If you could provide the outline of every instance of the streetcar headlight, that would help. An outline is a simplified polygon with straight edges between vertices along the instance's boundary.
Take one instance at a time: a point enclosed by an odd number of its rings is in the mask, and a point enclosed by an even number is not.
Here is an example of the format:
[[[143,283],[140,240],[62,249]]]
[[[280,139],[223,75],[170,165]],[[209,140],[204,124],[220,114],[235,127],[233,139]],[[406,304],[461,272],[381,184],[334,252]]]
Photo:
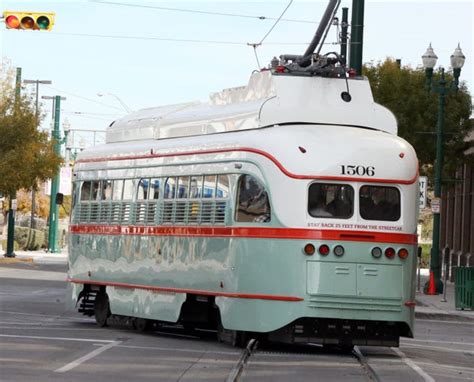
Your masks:
[[[380,258],[382,254],[382,252],[381,248],[377,247],[374,247],[371,252],[372,256],[375,258]]]
[[[400,259],[406,259],[408,256],[409,254],[407,249],[403,248],[398,251],[398,255]]]
[[[305,245],[304,249],[304,253],[307,255],[313,255],[315,252],[315,246],[313,244],[309,243]]]
[[[395,254],[396,253],[394,249],[390,247],[388,247],[385,251],[385,256],[388,258],[394,258]]]
[[[330,251],[329,247],[325,244],[324,244],[320,246],[318,250],[319,254],[320,254],[324,256],[328,255]]]
[[[335,255],[338,256],[343,256],[344,254],[344,249],[341,245],[337,245],[334,249],[334,251],[333,249]]]

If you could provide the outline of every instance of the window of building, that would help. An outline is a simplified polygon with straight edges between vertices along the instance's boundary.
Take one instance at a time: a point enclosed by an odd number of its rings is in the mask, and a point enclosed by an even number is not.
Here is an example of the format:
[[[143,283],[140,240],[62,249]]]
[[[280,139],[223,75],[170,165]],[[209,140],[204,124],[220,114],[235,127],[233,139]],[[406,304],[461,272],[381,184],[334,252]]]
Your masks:
[[[203,198],[213,198],[215,197],[216,185],[216,180],[217,176],[215,175],[208,175],[204,177],[203,192]]]
[[[400,193],[398,189],[394,187],[376,186],[367,186],[369,185],[361,187],[359,194],[360,214],[363,219],[370,220],[395,221],[399,220],[401,214],[400,197]]]
[[[257,179],[250,175],[242,175],[239,179],[237,193],[237,204],[235,220],[239,222],[269,222],[271,218],[271,210],[268,195],[264,187]]]
[[[114,180],[113,183],[113,189],[112,196],[112,200],[121,200],[122,198],[122,193],[124,180]]]
[[[227,198],[229,194],[229,179],[228,175],[218,175],[216,197],[219,198]]]
[[[308,212],[312,217],[329,218],[334,218],[345,219],[349,218],[353,215],[354,203],[354,190],[352,186],[345,184],[312,183],[309,188],[308,201]]]
[[[131,179],[126,179],[125,181],[124,179],[123,192],[123,200],[131,200],[133,199],[134,189],[134,181]]]

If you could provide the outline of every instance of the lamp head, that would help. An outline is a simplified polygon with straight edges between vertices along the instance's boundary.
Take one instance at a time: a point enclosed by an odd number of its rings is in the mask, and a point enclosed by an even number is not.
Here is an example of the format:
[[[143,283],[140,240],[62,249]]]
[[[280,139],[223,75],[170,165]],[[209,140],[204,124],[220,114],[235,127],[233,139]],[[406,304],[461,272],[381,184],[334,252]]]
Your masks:
[[[436,64],[438,58],[436,54],[434,52],[432,47],[430,42],[430,44],[426,51],[422,56],[423,66],[426,69],[433,69]]]
[[[450,57],[451,61],[451,65],[453,69],[461,69],[463,66],[465,62],[465,57],[460,47],[460,43],[458,45],[454,52]]]
[[[69,132],[71,127],[71,125],[69,121],[67,120],[69,119],[65,119],[62,125],[64,132]]]

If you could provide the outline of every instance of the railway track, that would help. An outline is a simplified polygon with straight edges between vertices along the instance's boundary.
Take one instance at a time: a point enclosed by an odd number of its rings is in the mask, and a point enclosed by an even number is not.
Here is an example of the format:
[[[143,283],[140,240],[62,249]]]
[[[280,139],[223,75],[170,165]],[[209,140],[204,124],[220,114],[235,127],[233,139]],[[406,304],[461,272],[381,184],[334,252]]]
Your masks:
[[[368,382],[378,382],[382,380],[371,366],[359,347],[355,346],[351,352],[338,352],[334,351],[324,352],[320,352],[314,353],[314,346],[310,348],[313,352],[309,352],[307,347],[293,349],[289,352],[284,350],[276,351],[275,350],[269,351],[257,352],[258,343],[255,339],[251,339],[242,351],[240,358],[227,377],[226,382],[237,382],[247,380],[254,380],[254,378],[246,376],[246,369],[253,357],[265,355],[275,357],[283,357],[286,359],[281,361],[279,365],[275,365],[275,367],[281,366],[288,361],[288,368],[298,362],[305,363],[304,358],[308,359],[308,354],[315,361],[312,372],[314,375],[318,375],[318,371],[316,371],[318,359],[314,359],[320,355],[327,359],[328,353],[332,359],[331,361],[325,360],[329,363],[338,364],[338,358],[342,356],[346,360],[345,364],[347,365],[347,356],[350,355],[352,359],[355,359],[362,369],[362,375]],[[301,376],[293,375],[299,380],[304,379],[304,374],[309,370],[304,370]],[[354,369],[353,362],[348,369]],[[341,363],[339,367],[344,368],[344,363]],[[291,357],[291,361],[289,363],[287,357]],[[324,378],[319,379],[323,380]]]

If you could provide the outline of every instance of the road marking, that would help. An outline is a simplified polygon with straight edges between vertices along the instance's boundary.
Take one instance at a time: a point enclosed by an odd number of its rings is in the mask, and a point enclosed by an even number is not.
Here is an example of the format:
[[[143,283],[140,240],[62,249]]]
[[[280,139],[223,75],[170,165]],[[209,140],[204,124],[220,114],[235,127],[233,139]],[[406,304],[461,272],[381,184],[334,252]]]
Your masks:
[[[204,350],[192,349],[173,348],[167,347],[155,347],[143,346],[123,345],[118,345],[118,347],[122,348],[137,349],[156,350],[160,351],[164,351],[172,353],[174,352],[193,353],[202,353],[203,351]],[[221,351],[215,350],[217,351],[209,350],[209,349],[205,351],[209,354],[235,355],[240,354],[240,352],[234,351]]]
[[[449,341],[431,340],[412,339],[404,339],[403,338],[402,343],[409,342],[417,342],[436,343],[444,344],[457,345],[470,345],[473,343],[467,342],[453,342]]]
[[[397,348],[391,347],[392,350],[410,367],[422,377],[425,382],[435,382],[435,379],[433,378],[428,374],[421,368],[405,355],[402,351]]]
[[[96,349],[80,358],[71,362],[60,368],[55,370],[55,372],[59,373],[63,373],[68,371],[95,357],[100,354],[109,349],[120,344],[122,342],[120,341],[114,341],[112,342],[97,349]]]
[[[111,340],[94,339],[78,338],[59,337],[37,336],[15,335],[0,334],[0,337],[11,338],[37,339],[55,340],[62,341],[67,341],[88,342],[93,342],[112,343],[116,341]]]
[[[81,320],[93,322],[93,319],[89,318],[75,317],[64,317],[53,315],[49,315],[34,313],[28,313],[12,311],[8,311],[0,310],[0,313],[4,313],[11,314],[20,315],[31,316],[46,317],[54,319],[67,320],[73,320],[71,321]]]
[[[94,331],[92,330],[98,331],[101,329],[96,325],[90,328],[71,328],[64,326],[37,326],[27,327],[21,326],[23,327],[11,326],[2,326],[1,329],[22,330],[50,330],[77,331]]]
[[[461,353],[465,354],[474,355],[474,351],[458,349],[454,349],[450,348],[433,346],[424,345],[412,344],[404,344],[403,347],[421,348],[437,350],[452,353]]]
[[[424,319],[416,319],[416,322],[420,321],[425,322],[430,322],[447,324],[466,325],[474,325],[474,322],[464,321],[454,321],[442,320]]]

